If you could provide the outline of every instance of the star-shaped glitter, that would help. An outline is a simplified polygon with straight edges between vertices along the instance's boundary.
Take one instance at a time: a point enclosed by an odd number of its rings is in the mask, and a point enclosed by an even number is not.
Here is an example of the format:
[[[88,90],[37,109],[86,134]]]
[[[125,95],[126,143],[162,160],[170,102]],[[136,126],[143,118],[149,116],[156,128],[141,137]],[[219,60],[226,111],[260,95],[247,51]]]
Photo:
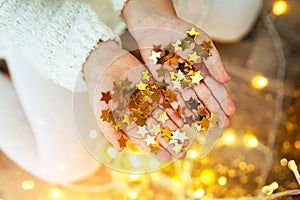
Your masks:
[[[143,72],[142,73],[142,79],[145,80],[149,81],[150,80],[149,71],[147,70]]]
[[[181,45],[179,45],[182,49],[183,52],[185,49],[189,49],[190,47],[190,41],[189,41],[185,39],[183,40],[182,41]]]
[[[174,47],[174,51],[177,52],[178,51],[182,51],[182,47],[178,46],[181,45],[181,42],[178,38],[177,41],[171,45]]]
[[[136,85],[136,86],[140,91],[145,90],[146,90],[146,88],[148,84],[146,84],[141,81],[137,84]]]
[[[150,146],[151,144],[155,145],[155,143],[156,145],[155,136],[151,136],[149,133],[146,138],[144,140],[147,144],[147,146]]]
[[[194,26],[190,31],[186,31],[187,34],[195,40],[196,40],[196,39],[199,34],[199,32],[195,31]]]
[[[182,72],[181,70],[178,70],[177,76],[178,80],[182,80],[186,77],[185,76]]]
[[[174,132],[172,132],[172,139],[175,140],[179,140],[182,144],[184,141],[185,140],[189,138],[183,133],[178,130],[180,129],[178,129]]]
[[[132,83],[132,82],[128,80],[128,78],[125,79],[125,80],[121,82],[122,86],[127,89],[130,89],[130,87]]]
[[[162,136],[168,143],[172,138],[172,134],[169,128],[167,127],[163,128],[162,127],[161,133],[162,131]]]
[[[180,144],[176,141],[178,140],[170,140],[170,143],[168,144],[174,144],[174,147],[171,148],[175,151],[176,155],[177,154],[182,151],[183,145],[184,144]]]
[[[171,81],[173,85],[174,90],[175,89],[177,89],[181,90],[181,85],[179,81],[177,80],[173,80]]]
[[[127,123],[125,124],[130,125],[131,122],[130,117],[129,115],[125,114],[124,113],[122,122]]]
[[[157,64],[158,59],[156,59],[161,57],[161,52],[157,52],[152,50],[151,52],[151,56],[148,58],[150,59],[155,63],[153,64]]]
[[[188,60],[191,62],[197,62],[197,61],[200,57],[200,55],[199,57],[195,51],[193,54],[188,54]]]
[[[148,129],[147,131],[145,124],[144,126],[138,126],[138,130],[137,133],[141,135],[143,136],[141,137],[146,137],[144,136],[148,133]]]
[[[111,95],[109,90],[108,92],[104,93],[106,92],[102,92],[102,96],[101,101],[107,102],[105,103],[108,104],[111,99]]]
[[[189,87],[190,85],[190,81],[188,79],[184,78],[182,81],[181,85],[183,89],[185,89]]]
[[[196,123],[193,123],[194,126],[199,133],[202,129],[202,126],[198,123],[194,122]]]
[[[199,115],[204,117],[205,116],[207,115],[206,110],[206,109],[199,106],[198,109],[198,113]]]
[[[171,80],[175,80],[176,78],[176,73],[173,71],[171,71],[169,72]]]
[[[159,121],[160,121],[164,124],[169,118],[166,113],[167,112],[163,112],[159,115],[158,120]]]
[[[209,51],[212,49],[213,49],[212,42],[210,41],[206,41],[208,42],[202,41],[204,42],[200,45],[202,46],[204,50]]]
[[[191,109],[197,109],[197,108],[199,104],[195,99],[191,97],[187,102]]]
[[[158,77],[165,77],[165,75],[168,70],[167,70],[162,67],[160,69],[156,70],[156,71],[158,75]]]
[[[216,123],[219,119],[219,118],[218,114],[212,113],[210,115],[209,121],[213,122],[211,123]]]
[[[199,125],[201,125],[203,131],[204,130],[205,130],[209,128],[210,121],[205,118],[204,118],[200,121]]]
[[[196,73],[195,71],[195,74],[189,77],[192,79],[191,83],[195,83],[195,84],[199,85],[201,80],[203,79],[203,77],[200,72],[201,71],[197,71]]]
[[[160,131],[161,133],[161,128],[160,124],[152,124],[152,128],[151,128],[150,132],[155,134],[156,136]]]
[[[108,109],[106,110],[102,110],[102,114],[101,119],[102,117],[103,121],[109,122],[113,121],[113,117],[111,112],[112,111]]]

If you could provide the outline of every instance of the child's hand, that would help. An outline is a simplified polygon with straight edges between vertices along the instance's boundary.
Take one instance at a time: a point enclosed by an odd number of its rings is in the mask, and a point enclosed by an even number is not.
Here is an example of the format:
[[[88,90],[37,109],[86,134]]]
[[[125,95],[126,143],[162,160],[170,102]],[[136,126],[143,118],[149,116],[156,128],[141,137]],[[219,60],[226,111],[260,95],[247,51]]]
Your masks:
[[[116,105],[116,99],[123,98],[128,102],[133,93],[126,96],[127,94],[113,95],[116,87],[116,83],[120,81],[127,81],[126,85],[125,82],[121,83],[124,87],[128,84],[137,85],[142,78],[142,74],[146,69],[137,59],[128,52],[122,49],[113,41],[108,41],[100,44],[98,48],[93,52],[87,60],[84,71],[86,81],[89,88],[89,95],[98,124],[107,140],[120,151],[124,148],[125,138],[127,138],[147,152],[153,152],[154,156],[163,161],[169,161],[172,156],[178,159],[185,157],[185,151],[182,149],[181,153],[176,153],[159,133],[156,138],[159,145],[155,147],[155,151],[153,151],[152,146],[147,144],[145,140],[147,136],[143,131],[142,126],[138,127],[135,123],[131,123],[131,121],[122,117],[121,124],[127,127],[117,127],[115,122],[120,116],[119,116],[113,112],[122,104]],[[165,122],[165,126],[173,131],[184,124],[180,116],[170,108],[168,108],[157,111],[161,113],[164,112],[168,115],[168,118]],[[154,117],[150,116],[146,123],[145,127],[149,130],[151,129],[153,124],[159,124]],[[128,108],[125,102],[126,107],[119,109],[125,112]],[[188,140],[186,140],[182,146],[188,146]]]
[[[196,38],[194,43],[202,44],[211,40],[203,31],[193,25],[178,18],[175,13],[168,8],[169,5],[166,0],[154,2],[131,0],[125,8],[123,14],[130,32],[136,40],[140,48],[142,57],[146,64],[150,66],[154,64],[150,58],[153,45],[161,45],[160,48],[164,48],[171,44],[175,45],[177,40],[179,45],[187,35],[187,31],[191,31],[195,27],[195,32],[189,34],[195,34]],[[227,127],[230,125],[230,121],[229,117],[235,113],[235,107],[225,88],[224,83],[228,82],[230,78],[226,72],[219,54],[215,46],[210,42],[211,47],[209,51],[211,55],[206,58],[199,59],[194,63],[203,62],[207,68],[200,73],[204,73],[204,81],[198,85],[196,84],[189,89],[183,91],[182,94],[183,100],[186,101],[192,97],[203,103],[211,112],[218,113],[220,119],[218,123],[220,127]],[[182,43],[180,47],[179,54],[187,59],[188,59],[189,55],[195,52],[194,46],[190,46],[182,50]],[[160,80],[156,71],[151,71],[158,80]]]

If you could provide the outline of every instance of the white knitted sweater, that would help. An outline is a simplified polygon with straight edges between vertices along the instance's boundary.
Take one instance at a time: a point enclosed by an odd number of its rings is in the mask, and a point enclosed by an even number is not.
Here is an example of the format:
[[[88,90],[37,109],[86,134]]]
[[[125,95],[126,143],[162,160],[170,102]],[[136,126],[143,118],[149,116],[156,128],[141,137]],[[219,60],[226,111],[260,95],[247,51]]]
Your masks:
[[[111,39],[118,40],[118,35],[113,32],[99,17],[92,8],[91,4],[83,1],[73,0],[0,0],[0,47],[5,43],[7,49],[7,45],[25,49],[30,52],[35,60],[36,67],[43,77],[47,79],[51,79],[56,83],[70,90],[79,92],[86,91],[87,88],[82,76],[82,66],[90,52],[93,49],[100,39],[104,41]],[[127,0],[111,0],[111,5],[114,9],[116,13],[120,12]],[[104,0],[96,3],[106,2]]]

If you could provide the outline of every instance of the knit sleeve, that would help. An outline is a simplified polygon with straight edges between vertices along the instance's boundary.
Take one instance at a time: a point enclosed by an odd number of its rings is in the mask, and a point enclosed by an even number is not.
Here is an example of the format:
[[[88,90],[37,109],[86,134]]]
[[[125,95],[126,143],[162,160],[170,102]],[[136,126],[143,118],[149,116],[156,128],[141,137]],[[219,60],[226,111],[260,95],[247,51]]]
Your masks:
[[[119,14],[120,15],[128,0],[110,0],[112,6],[115,12]]]
[[[88,4],[75,0],[17,0],[0,0],[0,37],[5,38],[14,46],[23,47],[27,50],[36,58],[35,62],[38,70],[44,78],[51,79],[56,83],[72,91],[83,92],[88,89],[83,79],[82,66],[90,52],[97,44],[100,40],[105,41],[110,39],[114,39],[118,40],[118,36],[113,33],[98,17]]]

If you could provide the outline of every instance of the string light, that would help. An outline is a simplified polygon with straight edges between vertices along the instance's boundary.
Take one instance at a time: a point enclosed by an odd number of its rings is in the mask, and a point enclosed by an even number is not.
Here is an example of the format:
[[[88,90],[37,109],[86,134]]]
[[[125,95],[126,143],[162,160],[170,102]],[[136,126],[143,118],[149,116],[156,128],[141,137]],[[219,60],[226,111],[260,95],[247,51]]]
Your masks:
[[[297,166],[294,160],[290,160],[288,163],[288,166],[291,171],[292,169],[292,171],[294,174],[299,186],[300,186],[300,175],[298,169],[297,171]]]
[[[200,179],[202,183],[206,185],[210,185],[214,184],[216,178],[215,175],[214,171],[212,169],[208,168],[209,169],[206,169],[201,172]]]
[[[262,193],[269,196],[269,195],[273,194],[273,193],[277,188],[278,190],[278,186],[279,186],[277,182],[272,182],[271,184],[263,187],[261,191],[262,191]]]
[[[278,15],[277,16],[284,14],[287,10],[288,7],[286,1],[278,1],[274,2],[272,11],[274,15]]]
[[[258,146],[258,142],[257,138],[253,135],[246,135],[246,143],[247,147],[252,148],[254,148]]]
[[[22,188],[24,191],[28,191],[34,189],[35,185],[35,182],[31,180],[25,180],[27,181],[23,181],[22,184]]]
[[[269,82],[267,78],[261,75],[257,75],[253,77],[251,81],[252,85],[255,89],[261,89],[265,88],[268,84]]]
[[[235,133],[233,129],[226,129],[228,130],[224,131],[222,139],[224,145],[230,145],[234,144],[235,140]]]
[[[60,200],[62,198],[62,194],[60,189],[58,188],[53,188],[51,191],[51,199],[56,200]]]
[[[204,196],[205,192],[202,188],[198,189],[197,189],[194,194],[194,196],[197,200],[198,199]]]
[[[198,157],[198,151],[193,149],[192,149],[188,151],[188,157],[194,159]]]
[[[222,186],[226,185],[227,183],[227,178],[224,176],[222,176],[218,178],[218,184]]]

